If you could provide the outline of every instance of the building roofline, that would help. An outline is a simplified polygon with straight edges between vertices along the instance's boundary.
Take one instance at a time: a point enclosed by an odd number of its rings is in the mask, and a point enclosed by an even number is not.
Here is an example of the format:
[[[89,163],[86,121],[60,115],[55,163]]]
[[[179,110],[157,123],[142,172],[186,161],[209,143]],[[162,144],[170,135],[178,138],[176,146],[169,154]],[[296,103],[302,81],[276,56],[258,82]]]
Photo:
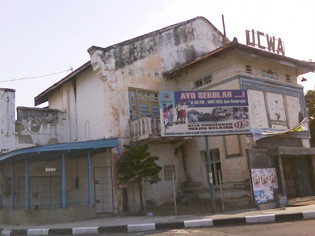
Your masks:
[[[134,38],[118,43],[105,48],[97,46],[91,46],[88,50],[89,54],[91,54],[95,51],[97,50],[108,51],[114,48],[121,47],[129,44],[134,41],[137,41],[142,40],[156,34],[159,34],[169,30],[173,28],[182,27],[180,26],[188,24],[196,20],[202,20],[204,21],[212,27],[217,33],[223,37],[225,37],[220,30],[217,29],[209,20],[202,16],[199,16],[185,21],[168,26],[151,32],[143,35],[138,36]]]
[[[54,90],[66,82],[75,77],[75,76],[89,68],[91,66],[91,62],[89,61],[87,62],[62,79],[48,88],[44,91],[35,97],[34,102],[35,102],[35,106],[39,105],[47,101],[48,101],[48,95]]]
[[[127,40],[110,46],[105,48],[100,47],[96,46],[93,46],[88,49],[89,54],[92,54],[95,50],[99,50],[108,51],[114,48],[116,48],[124,46],[130,44],[131,42],[141,40],[151,36],[155,34],[159,34],[169,30],[173,28],[176,28],[190,23],[196,20],[202,20],[204,21],[212,27],[217,33],[223,37],[225,37],[211,22],[204,17],[200,16],[188,20],[174,24],[155,31]],[[36,106],[48,101],[48,96],[51,92],[59,87],[66,82],[73,78],[77,75],[91,66],[91,62],[89,61],[83,65],[62,79],[48,88],[44,91],[35,97],[34,101]]]
[[[314,71],[315,69],[315,64],[310,62],[302,61],[281,55],[280,55],[266,51],[251,47],[238,43],[237,38],[234,38],[233,41],[221,47],[202,56],[194,60],[174,69],[163,73],[163,76],[168,79],[170,79],[174,77],[177,73],[189,67],[197,64],[202,62],[203,61],[212,57],[215,57],[232,50],[237,49],[265,57],[271,58],[277,60],[282,60],[295,64],[295,65],[306,69],[310,72]]]

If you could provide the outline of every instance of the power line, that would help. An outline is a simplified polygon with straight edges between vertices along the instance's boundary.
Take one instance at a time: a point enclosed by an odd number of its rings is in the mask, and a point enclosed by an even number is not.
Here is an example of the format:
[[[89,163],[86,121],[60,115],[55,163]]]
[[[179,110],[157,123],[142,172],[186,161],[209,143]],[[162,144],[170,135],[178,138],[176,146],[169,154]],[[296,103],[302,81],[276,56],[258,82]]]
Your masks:
[[[71,66],[70,69],[58,72],[42,75],[29,77],[21,78],[14,79],[8,80],[1,80],[0,83],[9,82],[13,82],[15,81],[26,80],[40,78],[49,76],[59,74],[66,72],[70,72],[68,71],[72,72],[73,70],[73,69]]]

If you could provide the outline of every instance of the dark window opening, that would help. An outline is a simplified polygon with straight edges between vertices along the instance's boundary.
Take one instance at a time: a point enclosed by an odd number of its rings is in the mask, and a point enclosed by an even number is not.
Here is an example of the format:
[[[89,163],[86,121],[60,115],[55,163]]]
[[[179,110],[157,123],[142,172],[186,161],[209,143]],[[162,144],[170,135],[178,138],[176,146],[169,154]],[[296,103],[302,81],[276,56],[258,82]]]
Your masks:
[[[176,179],[175,172],[175,170],[174,165],[164,165],[164,169],[165,179],[166,181],[173,180],[173,174],[174,176],[174,180]]]
[[[219,185],[219,174],[222,182],[222,171],[221,166],[219,149],[217,148],[215,149],[211,149],[210,152],[210,162],[211,170],[213,181],[213,185]],[[204,156],[206,165],[207,174],[209,173],[209,168],[207,160],[206,152],[204,152]],[[209,175],[206,176],[208,176],[208,182],[209,180]]]

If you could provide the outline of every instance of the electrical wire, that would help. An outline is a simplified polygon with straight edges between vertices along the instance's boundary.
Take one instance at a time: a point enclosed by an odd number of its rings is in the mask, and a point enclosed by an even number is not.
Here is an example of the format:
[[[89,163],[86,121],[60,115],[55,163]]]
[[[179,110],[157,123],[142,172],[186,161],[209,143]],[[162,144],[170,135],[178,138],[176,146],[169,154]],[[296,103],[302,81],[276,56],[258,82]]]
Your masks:
[[[0,83],[11,82],[23,80],[27,80],[32,79],[40,78],[49,76],[63,73],[71,71],[70,72],[74,71],[73,70],[73,69],[71,66],[70,69],[58,72],[42,75],[29,77],[21,78],[6,80],[0,80]]]

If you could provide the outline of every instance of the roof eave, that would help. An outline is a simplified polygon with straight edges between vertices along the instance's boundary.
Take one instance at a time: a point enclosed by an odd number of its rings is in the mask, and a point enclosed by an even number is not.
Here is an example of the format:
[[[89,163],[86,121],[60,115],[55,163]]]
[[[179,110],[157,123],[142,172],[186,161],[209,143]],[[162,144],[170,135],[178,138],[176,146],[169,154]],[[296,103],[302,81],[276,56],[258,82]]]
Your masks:
[[[233,49],[239,49],[244,51],[253,53],[278,60],[282,60],[287,61],[293,64],[298,67],[302,68],[307,72],[314,72],[315,70],[315,64],[311,62],[308,62],[302,61],[281,55],[265,51],[255,48],[251,47],[241,44],[240,45],[235,37],[234,40],[230,43],[213,51],[206,54],[188,63],[187,63],[180,67],[178,67],[170,71],[163,73],[163,75],[166,79],[170,79],[176,76],[177,73],[189,67],[197,64],[211,57],[218,56],[222,54]]]
[[[54,90],[66,82],[75,77],[75,76],[89,68],[91,66],[91,62],[89,61],[65,77],[38,95],[34,98],[35,104],[35,106],[39,105],[47,101],[48,101],[48,95]]]

